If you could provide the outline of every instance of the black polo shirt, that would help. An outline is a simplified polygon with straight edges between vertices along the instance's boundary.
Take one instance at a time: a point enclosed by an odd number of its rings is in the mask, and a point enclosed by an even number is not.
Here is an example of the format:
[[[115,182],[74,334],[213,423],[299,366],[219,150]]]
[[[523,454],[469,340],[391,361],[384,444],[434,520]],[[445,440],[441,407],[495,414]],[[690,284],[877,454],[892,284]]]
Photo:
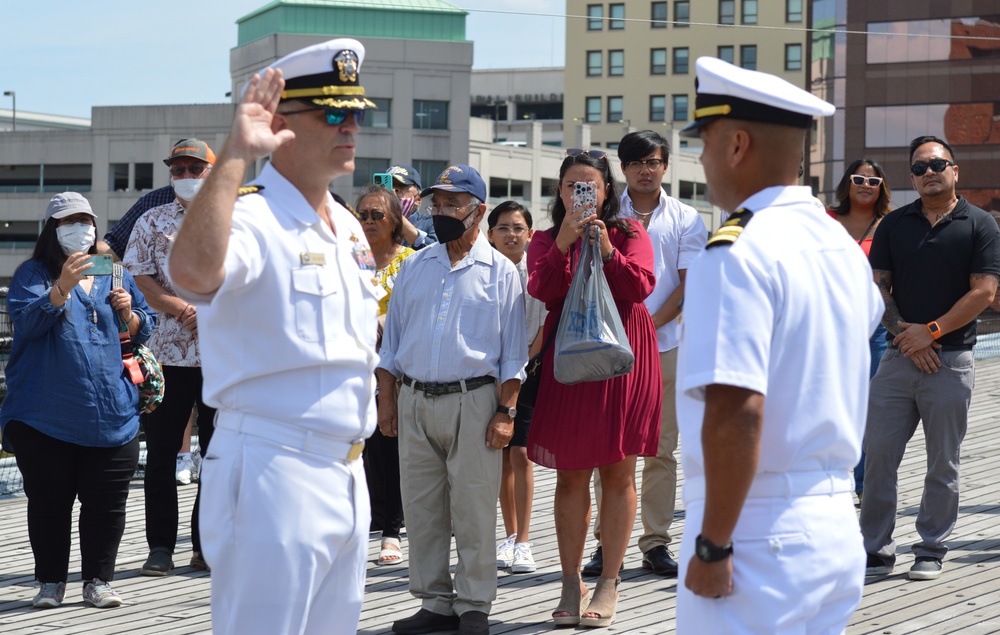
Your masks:
[[[978,273],[1000,274],[1000,230],[992,217],[985,211],[968,203],[962,196],[949,216],[933,227],[922,212],[922,204],[919,199],[888,214],[879,225],[874,235],[869,258],[872,268],[892,272],[892,294],[903,320],[912,323],[926,323],[936,320],[948,312],[970,289],[970,275]],[[938,343],[949,348],[970,347],[976,342],[976,325],[974,321],[941,337]]]

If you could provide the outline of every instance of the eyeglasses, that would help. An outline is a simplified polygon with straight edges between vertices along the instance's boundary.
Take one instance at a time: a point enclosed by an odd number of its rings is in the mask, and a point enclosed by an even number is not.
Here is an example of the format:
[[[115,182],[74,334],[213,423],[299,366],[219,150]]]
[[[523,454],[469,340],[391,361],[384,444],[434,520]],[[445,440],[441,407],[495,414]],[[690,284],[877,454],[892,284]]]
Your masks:
[[[211,169],[211,165],[207,164],[193,164],[191,165],[181,165],[171,166],[169,169],[170,174],[175,177],[179,177],[183,175],[187,172],[193,176],[197,177],[207,170]]]
[[[471,203],[464,206],[439,206],[433,205],[429,207],[431,215],[457,216],[460,212],[460,211],[472,206],[473,204]]]
[[[925,174],[928,167],[934,172],[937,173],[943,172],[948,166],[956,166],[956,164],[946,159],[934,159],[928,162],[918,162],[911,165],[910,168],[911,173],[916,176],[921,176]]]
[[[284,112],[278,114],[289,115],[301,114],[307,112],[324,111],[327,124],[332,125],[341,125],[346,119],[348,115],[353,113],[355,122],[360,126],[363,122],[366,110],[362,109],[355,109],[328,107],[317,107],[313,108],[308,108],[300,110]]]
[[[383,211],[372,211],[370,212],[360,211],[355,213],[359,221],[364,222],[368,221],[369,217],[374,221],[378,222],[384,219],[386,215]]]
[[[879,187],[884,179],[874,176],[869,176],[854,174],[850,178],[854,185],[861,186],[867,183],[868,186],[875,188]]]
[[[502,235],[514,234],[515,236],[519,236],[525,233],[528,229],[527,227],[520,225],[510,226],[500,225],[493,228],[494,231]]]
[[[566,150],[566,155],[570,157],[575,157],[584,154],[594,159],[603,159],[608,155],[603,151],[591,149],[590,150],[579,148],[570,148]]]
[[[646,168],[652,171],[658,170],[661,166],[665,165],[665,161],[658,159],[648,159],[644,160],[630,161],[625,163],[625,168],[632,170],[639,170]]]

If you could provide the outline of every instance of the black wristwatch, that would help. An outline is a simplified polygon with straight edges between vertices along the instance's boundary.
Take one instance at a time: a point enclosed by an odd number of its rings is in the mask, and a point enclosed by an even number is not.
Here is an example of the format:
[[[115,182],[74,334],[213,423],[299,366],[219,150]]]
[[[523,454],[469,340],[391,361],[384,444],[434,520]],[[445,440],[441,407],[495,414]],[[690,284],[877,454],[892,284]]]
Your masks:
[[[722,547],[716,545],[699,534],[696,539],[695,550],[695,555],[704,562],[710,563],[718,562],[730,557],[733,553],[733,546],[731,542]]]
[[[497,409],[497,413],[502,414],[508,415],[512,419],[516,418],[517,410],[515,407],[507,407],[500,404]]]

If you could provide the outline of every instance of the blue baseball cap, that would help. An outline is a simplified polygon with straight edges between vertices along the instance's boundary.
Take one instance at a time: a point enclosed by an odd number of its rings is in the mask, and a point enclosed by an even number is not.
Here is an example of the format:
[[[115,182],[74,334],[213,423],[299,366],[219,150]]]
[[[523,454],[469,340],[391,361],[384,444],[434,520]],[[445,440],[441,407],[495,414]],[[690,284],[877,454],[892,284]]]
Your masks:
[[[410,165],[402,164],[398,164],[391,167],[387,170],[388,174],[392,175],[393,179],[403,185],[413,185],[422,190],[421,177],[418,171]]]
[[[468,165],[456,164],[445,169],[437,178],[434,184],[421,192],[421,197],[430,196],[434,190],[441,190],[451,192],[466,192],[485,203],[487,199],[487,190],[486,185],[478,171]]]

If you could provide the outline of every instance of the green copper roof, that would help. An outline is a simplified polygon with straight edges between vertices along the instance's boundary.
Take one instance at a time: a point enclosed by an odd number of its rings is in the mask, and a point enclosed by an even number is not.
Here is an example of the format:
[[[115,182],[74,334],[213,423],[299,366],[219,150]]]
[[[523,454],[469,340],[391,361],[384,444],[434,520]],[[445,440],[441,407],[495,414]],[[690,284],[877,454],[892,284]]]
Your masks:
[[[444,0],[276,0],[238,20],[238,47],[273,34],[295,34],[450,41],[465,41],[465,11]]]

